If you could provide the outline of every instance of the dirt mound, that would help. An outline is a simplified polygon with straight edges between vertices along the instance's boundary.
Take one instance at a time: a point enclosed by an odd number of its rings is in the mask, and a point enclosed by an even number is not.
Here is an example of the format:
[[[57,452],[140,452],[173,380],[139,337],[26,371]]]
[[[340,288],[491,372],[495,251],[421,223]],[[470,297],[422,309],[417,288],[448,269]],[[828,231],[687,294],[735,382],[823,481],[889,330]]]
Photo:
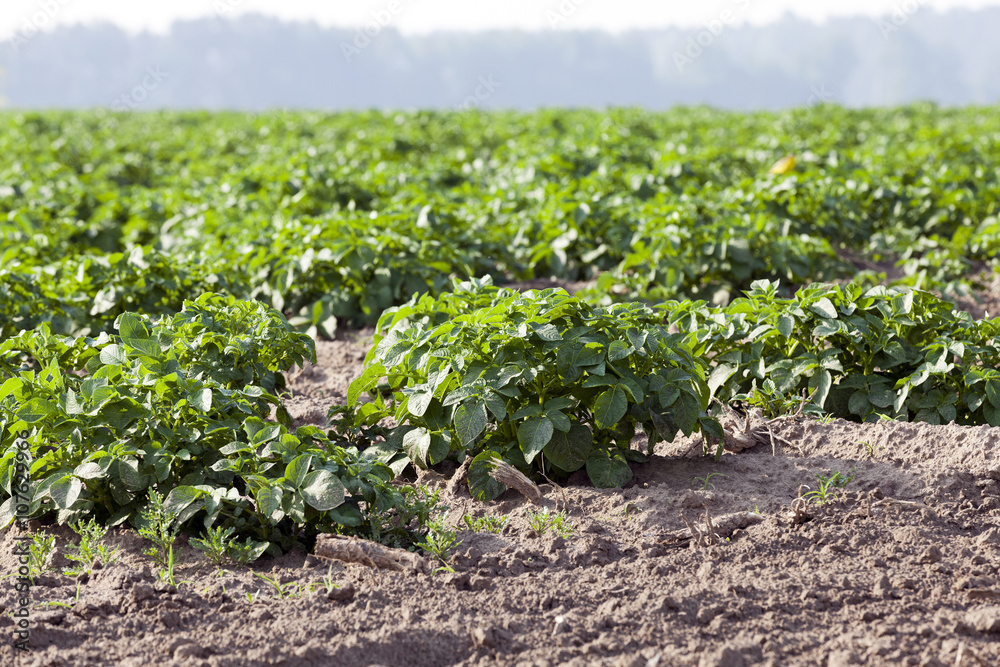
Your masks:
[[[324,425],[329,407],[333,405],[347,403],[347,391],[351,382],[362,373],[365,354],[372,345],[374,330],[337,331],[334,341],[316,341],[317,364],[306,363],[302,368],[287,374],[287,381],[293,397],[285,401],[285,405],[294,419],[295,426],[306,424]]]
[[[677,447],[660,447],[651,463],[634,466],[634,485],[620,490],[543,486],[542,506],[566,511],[575,531],[567,537],[534,534],[527,513],[539,509],[511,491],[492,504],[475,503],[464,491],[445,496],[452,524],[464,515],[510,517],[500,534],[462,532],[453,573],[376,572],[295,553],[221,576],[193,549],[184,548],[177,590],[159,581],[142,551],[147,546],[131,530],[112,531],[122,559],[81,582],[63,575],[46,575],[31,591],[31,653],[16,654],[9,641],[0,648],[0,665],[85,665],[609,665],[727,667],[742,665],[998,665],[1000,656],[1000,429],[891,423],[867,425],[801,420],[780,425],[778,434],[792,445],[727,454],[720,460],[675,457]],[[322,423],[329,405],[343,401],[349,380],[358,374],[371,331],[340,334],[337,341],[318,344],[319,363],[292,376],[291,412],[299,422]],[[749,512],[760,518],[716,540],[693,540],[687,528],[728,514]],[[11,580],[0,591],[0,631],[12,637],[18,595]],[[14,539],[22,534],[13,526],[0,539],[0,571],[15,572]],[[847,486],[830,485],[823,503],[821,480],[836,476]],[[64,545],[73,535],[68,529],[49,527]],[[440,475],[426,475],[426,483],[446,485]]]

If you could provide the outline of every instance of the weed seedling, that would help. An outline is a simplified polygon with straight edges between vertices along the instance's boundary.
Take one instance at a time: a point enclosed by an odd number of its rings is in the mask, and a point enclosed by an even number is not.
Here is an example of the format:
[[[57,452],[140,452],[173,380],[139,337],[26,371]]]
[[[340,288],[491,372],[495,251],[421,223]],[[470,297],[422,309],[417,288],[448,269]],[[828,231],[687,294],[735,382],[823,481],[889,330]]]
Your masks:
[[[860,444],[864,446],[868,452],[870,458],[874,458],[877,450],[881,449],[881,446],[876,446],[873,441],[869,439],[870,440],[860,441],[856,444]]]
[[[264,542],[257,542],[247,538],[243,543],[233,541],[229,546],[228,553],[229,558],[235,563],[239,565],[248,565],[256,561],[264,552],[268,548],[268,543]]]
[[[564,511],[556,513],[549,512],[548,507],[539,512],[533,512],[529,510],[527,514],[529,525],[538,536],[542,536],[547,530],[551,530],[561,537],[566,538],[570,536],[574,531],[572,524]]]
[[[38,604],[35,608],[54,607],[61,607],[71,609],[75,606],[76,603],[69,603],[57,601],[46,601]],[[77,600],[78,602],[78,595]]]
[[[700,485],[700,490],[706,490],[716,487],[710,481],[714,476],[728,477],[727,475],[720,473],[714,472],[702,477],[697,477],[693,479],[692,484],[695,485]]]
[[[49,564],[50,559],[55,547],[55,536],[50,534],[38,532],[32,535],[32,542],[29,546],[29,577],[33,584],[42,574],[53,568]]]
[[[643,511],[638,505],[632,502],[627,502],[623,509],[615,513],[615,516],[623,516],[626,520],[634,517]]]
[[[331,590],[338,587],[334,583],[332,574],[333,570],[333,566],[329,565],[327,575],[323,578],[322,583],[327,590]]]
[[[473,519],[470,515],[463,515],[463,521],[468,529],[477,532],[485,532],[499,534],[506,526],[509,520],[507,516],[493,517],[482,517]]]
[[[244,543],[231,541],[235,528],[214,527],[207,530],[205,538],[193,538],[189,541],[197,549],[205,553],[206,557],[219,569],[219,576],[223,572],[222,567],[227,562],[231,562],[241,565],[247,565],[255,561],[267,549],[267,543],[256,542],[248,538]]]
[[[50,557],[55,547],[55,536],[48,534],[39,532],[31,535],[32,542],[29,546],[29,550],[28,557],[29,561],[27,565],[29,570],[28,577],[33,584],[43,574],[53,568],[49,564]],[[19,576],[16,571],[3,576],[2,579]]]
[[[536,513],[529,510],[527,514],[529,525],[536,534],[540,536],[545,532],[548,526],[548,511],[547,508],[540,512]]]
[[[334,584],[332,572],[333,572],[333,567],[332,564],[328,567],[328,571],[325,577],[318,583],[309,584],[308,589],[309,593],[314,593],[317,591],[324,590],[331,591],[339,587]]]
[[[233,528],[224,529],[221,527],[216,527],[206,530],[206,538],[192,538],[190,541],[191,545],[203,552],[206,556],[218,569],[221,572],[223,565],[228,561],[229,541],[234,530]]]
[[[153,543],[151,547],[145,550],[143,554],[149,556],[161,568],[160,577],[176,587],[174,571],[176,563],[174,545],[177,535],[177,531],[173,524],[176,517],[167,511],[164,505],[164,497],[155,491],[149,493],[150,502],[141,514],[143,524],[139,529],[139,534]]]
[[[442,518],[428,523],[428,531],[424,541],[416,543],[416,546],[437,558],[443,565],[442,569],[448,571],[454,571],[448,564],[448,559],[459,543],[456,537],[456,530],[447,528]]]
[[[414,533],[425,531],[434,517],[447,511],[448,507],[440,503],[440,490],[432,490],[422,485],[418,487],[410,486],[403,486],[398,489],[396,498],[391,508],[380,512],[372,512],[369,519],[369,528],[372,540],[388,546],[404,548],[411,544]]]
[[[846,487],[855,477],[856,473],[852,472],[848,477],[839,472],[835,472],[832,476],[827,476],[817,475],[819,485],[818,489],[805,494],[803,497],[815,500],[821,504],[825,504],[833,499],[835,489]]]
[[[283,599],[296,597],[300,597],[301,593],[301,585],[295,582],[290,582],[286,584],[282,584],[274,577],[270,577],[253,571],[253,575],[270,584],[274,589],[278,599]]]
[[[107,528],[99,525],[92,517],[87,523],[78,522],[70,526],[80,539],[79,545],[68,545],[68,551],[66,558],[79,564],[78,566],[64,569],[64,574],[71,576],[78,576],[83,573],[90,574],[97,564],[109,565],[117,560],[118,549],[110,549],[105,545],[101,543],[107,532]]]

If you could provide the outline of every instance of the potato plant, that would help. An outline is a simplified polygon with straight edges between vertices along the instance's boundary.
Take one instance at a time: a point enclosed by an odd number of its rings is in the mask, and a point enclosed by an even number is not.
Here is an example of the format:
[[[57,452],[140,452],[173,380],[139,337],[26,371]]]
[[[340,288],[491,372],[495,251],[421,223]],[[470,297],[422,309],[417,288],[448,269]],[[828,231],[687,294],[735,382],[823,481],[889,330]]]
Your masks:
[[[371,424],[390,416],[399,424],[364,453],[399,469],[408,462],[425,469],[446,459],[474,458],[469,474],[470,489],[477,498],[492,499],[504,489],[488,475],[491,459],[499,457],[522,470],[561,477],[584,467],[595,486],[619,487],[632,477],[628,461],[644,461],[657,441],[672,440],[678,432],[722,435],[718,422],[706,412],[709,399],[705,361],[692,353],[692,336],[668,332],[655,310],[637,303],[595,308],[561,290],[519,292],[495,287],[487,279],[457,284],[453,292],[436,298],[425,296],[385,312],[379,322],[374,346],[366,357],[364,372],[349,387],[348,399],[356,420]],[[632,439],[639,428],[649,437],[647,453],[631,449]],[[362,406],[362,395],[382,388],[389,396]]]
[[[368,524],[365,512],[385,511],[402,503],[399,493],[388,484],[394,473],[382,463],[360,457],[356,450],[340,448],[317,426],[290,429],[290,419],[276,394],[284,385],[282,372],[315,356],[313,340],[293,329],[281,314],[258,302],[237,302],[232,298],[206,293],[172,317],[150,318],[125,312],[115,320],[116,335],[71,339],[51,334],[46,326],[6,339],[0,348],[0,526],[13,521],[11,478],[16,438],[26,438],[31,450],[29,515],[35,517],[55,512],[60,524],[95,516],[105,526],[127,521],[137,526],[151,490],[165,495],[164,509],[182,526],[233,528],[240,534],[283,548],[319,531],[363,530]],[[274,409],[278,422],[267,419]]]
[[[907,288],[813,285],[802,288],[790,299],[776,297],[777,284],[762,280],[726,308],[710,308],[703,302],[666,303],[660,307],[670,322],[684,330],[697,331],[696,354],[712,357],[708,386],[723,403],[769,384],[779,395],[795,397],[805,391],[816,406],[838,417],[872,422],[884,417],[940,423],[1000,424],[1000,319],[974,321],[968,314],[929,293]]]

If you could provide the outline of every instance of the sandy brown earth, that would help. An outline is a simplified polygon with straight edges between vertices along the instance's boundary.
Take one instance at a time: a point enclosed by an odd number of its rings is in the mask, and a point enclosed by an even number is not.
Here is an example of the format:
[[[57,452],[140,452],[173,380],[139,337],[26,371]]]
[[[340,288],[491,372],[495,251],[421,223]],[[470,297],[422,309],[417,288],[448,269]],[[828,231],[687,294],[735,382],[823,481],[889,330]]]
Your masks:
[[[462,532],[452,574],[375,573],[364,567],[329,563],[303,553],[261,559],[252,569],[289,585],[284,597],[249,569],[218,576],[200,553],[185,546],[177,590],[159,581],[143,550],[146,545],[132,531],[115,531],[110,538],[123,557],[80,584],[65,575],[46,575],[31,591],[31,652],[16,654],[9,639],[0,646],[0,665],[211,665],[606,665],[732,667],[743,665],[1000,665],[1000,428],[891,423],[869,425],[801,420],[777,427],[790,446],[763,446],[721,458],[682,458],[683,443],[660,447],[652,463],[634,466],[634,485],[622,490],[599,490],[588,486],[544,487],[543,507],[566,509],[575,531],[568,537],[536,536],[527,523],[526,512],[537,509],[512,490],[490,505],[475,502],[463,491],[444,495],[453,525],[464,515],[510,517],[501,534]],[[290,376],[292,414],[301,423],[322,423],[328,406],[343,401],[349,381],[358,374],[371,331],[339,333],[338,340],[318,344],[318,363]],[[748,511],[760,516],[714,546],[677,538],[685,526],[682,514],[695,522],[707,512],[713,517]],[[835,499],[802,507],[797,495],[817,489],[817,475],[856,475]],[[12,579],[0,584],[0,631],[10,639],[16,602]],[[14,526],[0,538],[0,573],[15,570]],[[73,535],[68,529],[51,527],[63,545]],[[446,478],[429,472],[423,482],[445,486]]]

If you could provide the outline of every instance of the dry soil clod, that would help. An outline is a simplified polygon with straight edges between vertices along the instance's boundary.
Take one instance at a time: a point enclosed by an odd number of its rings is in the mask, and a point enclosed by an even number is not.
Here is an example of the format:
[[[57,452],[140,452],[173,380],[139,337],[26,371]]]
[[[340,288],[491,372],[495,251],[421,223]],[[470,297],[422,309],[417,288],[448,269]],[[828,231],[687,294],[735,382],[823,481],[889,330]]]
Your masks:
[[[963,664],[964,656],[966,652],[976,663],[982,667],[988,667],[987,663],[981,659],[977,653],[963,642],[959,644],[959,647],[956,656],[955,666],[958,667]]]

